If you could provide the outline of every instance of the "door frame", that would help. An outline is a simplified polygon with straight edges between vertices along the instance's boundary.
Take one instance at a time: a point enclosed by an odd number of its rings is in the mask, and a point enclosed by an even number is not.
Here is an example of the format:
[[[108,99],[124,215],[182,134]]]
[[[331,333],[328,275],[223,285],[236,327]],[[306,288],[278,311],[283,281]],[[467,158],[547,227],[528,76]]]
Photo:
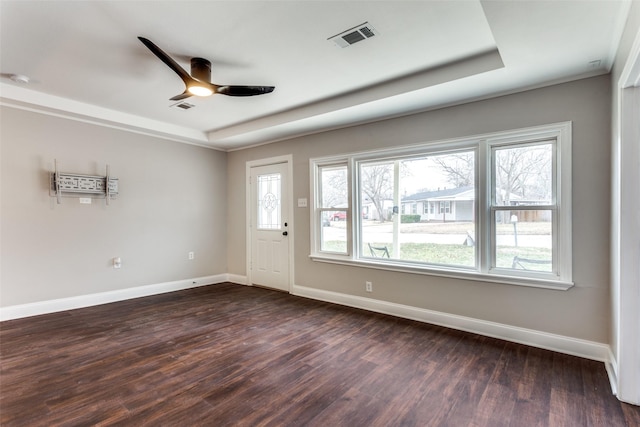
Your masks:
[[[636,242],[640,233],[638,218],[640,211],[640,197],[637,187],[629,183],[637,183],[640,178],[640,172],[636,166],[640,153],[638,146],[640,131],[637,120],[640,109],[640,29],[638,31],[617,84],[617,96],[618,122],[613,125],[617,128],[613,141],[612,188],[612,198],[611,287],[614,354],[611,355],[612,363],[614,392],[621,401],[640,406],[640,296],[638,292],[640,269],[637,262],[640,257],[640,248]]]
[[[287,155],[273,157],[249,161],[246,162],[245,179],[245,217],[247,230],[246,237],[246,285],[253,286],[251,265],[252,259],[253,231],[251,224],[252,207],[250,175],[253,167],[266,166],[285,163],[288,177],[286,186],[281,190],[286,193],[289,202],[286,211],[288,226],[288,237],[287,235],[289,254],[288,266],[289,272],[289,276],[287,285],[288,293],[291,293],[294,275],[294,242],[295,234],[293,200],[293,156],[291,154]]]

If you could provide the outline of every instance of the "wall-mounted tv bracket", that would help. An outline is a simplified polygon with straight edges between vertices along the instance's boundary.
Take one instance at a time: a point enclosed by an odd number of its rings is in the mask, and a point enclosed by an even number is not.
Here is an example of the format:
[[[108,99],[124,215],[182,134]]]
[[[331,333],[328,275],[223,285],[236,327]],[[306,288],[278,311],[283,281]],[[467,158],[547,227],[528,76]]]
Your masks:
[[[54,160],[54,171],[50,175],[50,197],[57,197],[57,203],[61,204],[61,197],[80,197],[105,198],[108,206],[111,199],[117,198],[118,192],[118,179],[110,177],[110,170],[109,165],[106,165],[106,176],[97,176],[67,173],[59,172],[57,160]]]

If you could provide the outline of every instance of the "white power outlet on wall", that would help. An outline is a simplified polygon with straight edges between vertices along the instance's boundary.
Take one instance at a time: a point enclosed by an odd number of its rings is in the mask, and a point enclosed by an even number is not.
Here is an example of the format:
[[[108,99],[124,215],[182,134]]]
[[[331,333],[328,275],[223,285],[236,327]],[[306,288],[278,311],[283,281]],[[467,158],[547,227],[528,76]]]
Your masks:
[[[372,286],[372,282],[368,281],[366,281],[365,284],[365,288],[366,292],[373,292]]]
[[[195,255],[194,252],[189,252],[188,254],[188,258],[189,260],[193,260]]]

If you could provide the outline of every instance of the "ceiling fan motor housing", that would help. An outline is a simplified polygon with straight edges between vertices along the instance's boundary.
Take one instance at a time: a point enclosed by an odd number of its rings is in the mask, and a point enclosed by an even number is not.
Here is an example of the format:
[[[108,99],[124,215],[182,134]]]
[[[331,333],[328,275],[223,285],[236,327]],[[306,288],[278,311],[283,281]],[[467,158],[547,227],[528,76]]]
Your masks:
[[[191,59],[191,76],[196,79],[207,83],[211,83],[211,62],[207,59],[195,57]]]

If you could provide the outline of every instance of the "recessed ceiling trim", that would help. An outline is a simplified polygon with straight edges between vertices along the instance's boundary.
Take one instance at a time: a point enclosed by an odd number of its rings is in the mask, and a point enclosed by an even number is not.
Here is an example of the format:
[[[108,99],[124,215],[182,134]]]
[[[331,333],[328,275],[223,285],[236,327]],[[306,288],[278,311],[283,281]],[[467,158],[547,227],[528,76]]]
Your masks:
[[[208,135],[209,141],[215,144],[240,135],[250,133],[257,130],[280,125],[287,122],[293,122],[334,111],[434,86],[460,79],[503,68],[504,64],[497,48],[484,52],[446,64],[400,77],[386,82],[382,82],[370,87],[365,87],[345,95],[333,97],[268,116],[233,126],[210,131]]]
[[[31,90],[8,84],[0,83],[0,106],[4,106],[97,125],[113,128],[173,141],[210,148],[214,148],[208,141],[206,134],[200,131],[109,109]]]

